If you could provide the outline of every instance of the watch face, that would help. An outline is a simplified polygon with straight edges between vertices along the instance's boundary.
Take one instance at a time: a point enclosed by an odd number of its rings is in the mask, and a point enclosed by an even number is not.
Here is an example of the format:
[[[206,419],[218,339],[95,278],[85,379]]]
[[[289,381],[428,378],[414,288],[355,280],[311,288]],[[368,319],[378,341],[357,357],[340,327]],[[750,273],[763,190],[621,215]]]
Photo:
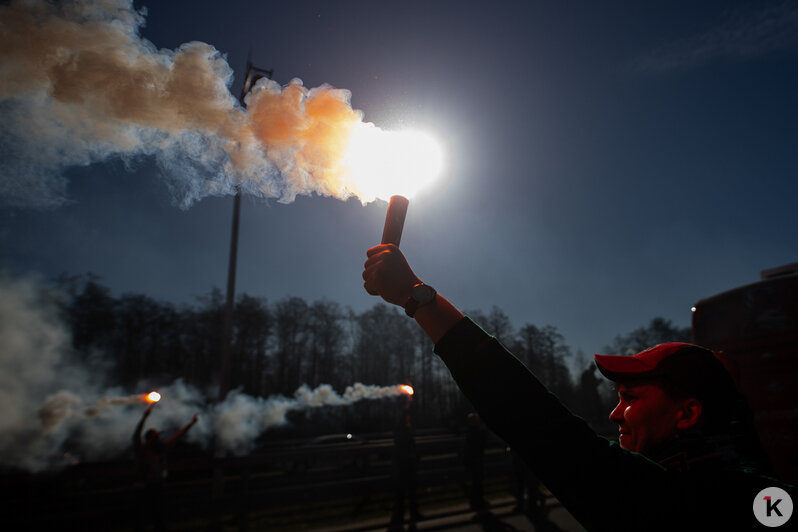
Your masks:
[[[434,298],[436,293],[435,289],[430,286],[424,284],[420,284],[413,287],[411,291],[411,296],[413,300],[417,301],[419,305],[423,305],[431,302]]]

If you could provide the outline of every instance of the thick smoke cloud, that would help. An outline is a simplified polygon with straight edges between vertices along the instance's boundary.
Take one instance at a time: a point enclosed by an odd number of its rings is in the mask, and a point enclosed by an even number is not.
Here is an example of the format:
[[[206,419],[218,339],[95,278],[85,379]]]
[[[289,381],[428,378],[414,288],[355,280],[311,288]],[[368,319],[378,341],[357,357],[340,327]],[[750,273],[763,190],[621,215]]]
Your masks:
[[[104,376],[91,365],[75,362],[70,335],[58,312],[60,293],[45,289],[33,282],[0,276],[0,467],[20,467],[35,472],[69,464],[74,461],[93,461],[129,455],[132,433],[145,408],[142,396],[151,390],[126,390],[106,384]],[[256,438],[271,428],[286,424],[288,412],[326,406],[344,406],[358,401],[401,395],[399,386],[374,386],[357,383],[339,394],[328,384],[313,388],[301,386],[293,396],[253,397],[233,390],[221,404],[208,401],[211,395],[179,380],[159,390],[162,397],[146,424],[168,433],[187,423],[196,412],[200,420],[186,435],[186,440],[210,448],[215,438],[224,453],[243,454],[253,449]]]
[[[346,181],[346,169],[339,163],[350,129],[361,122],[361,113],[350,108],[350,92],[326,86],[308,90],[296,79],[284,88],[265,79],[251,95],[249,114],[230,93],[232,71],[222,54],[211,45],[199,42],[186,43],[175,50],[161,50],[139,36],[145,13],[134,10],[131,0],[77,0],[54,3],[30,0],[16,0],[0,8],[0,201],[9,205],[43,207],[58,205],[69,200],[64,170],[118,157],[131,164],[140,156],[153,156],[158,162],[177,203],[185,208],[203,197],[233,193],[237,183],[245,193],[291,202],[297,194],[315,193],[345,198],[357,193],[364,202],[375,198],[363,196],[356,184]]]
[[[0,277],[0,457],[5,464],[18,464],[28,468],[38,468],[50,458],[50,449],[59,446],[63,440],[63,435],[42,430],[37,410],[41,404],[41,400],[56,392],[57,367],[63,353],[69,346],[69,336],[59,320],[53,306],[46,301],[48,294],[44,293],[28,282],[12,282],[4,277]],[[59,407],[50,406],[51,411],[69,411],[71,398],[64,395]],[[45,413],[43,420],[49,427],[53,426],[52,415]]]

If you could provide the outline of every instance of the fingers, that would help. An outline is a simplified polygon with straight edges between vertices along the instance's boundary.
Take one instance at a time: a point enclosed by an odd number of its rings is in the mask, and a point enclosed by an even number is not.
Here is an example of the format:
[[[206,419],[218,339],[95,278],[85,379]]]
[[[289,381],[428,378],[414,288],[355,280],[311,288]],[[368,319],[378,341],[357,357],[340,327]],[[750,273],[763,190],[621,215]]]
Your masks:
[[[375,246],[367,250],[366,254],[369,257],[378,253],[385,251],[398,251],[398,247],[394,244],[380,244],[382,245]]]
[[[402,306],[407,300],[410,288],[419,281],[413,272],[402,252],[393,243],[371,247],[367,252],[368,257],[364,264],[362,275],[365,290],[371,295],[378,295],[390,303]]]
[[[370,295],[375,296],[380,295],[379,291],[376,287],[376,277],[377,273],[378,263],[374,262],[369,265],[367,260],[367,264],[362,274],[362,277],[364,281],[364,288]]]
[[[369,289],[368,282],[364,282],[364,287],[367,292],[368,293],[373,296],[378,296],[379,294],[379,292],[370,288]]]
[[[391,245],[382,245],[372,248],[367,251],[368,258],[364,264],[364,269],[362,273],[362,277],[364,281],[364,287],[369,294],[374,295],[379,295],[379,291],[373,287],[377,280],[376,278],[380,267],[384,261],[388,258],[391,253],[397,251],[395,246]],[[391,246],[395,249],[390,249]]]
[[[387,244],[373,247],[367,250],[367,258],[363,268],[368,269],[373,266],[390,257],[404,260],[404,256],[394,244]]]

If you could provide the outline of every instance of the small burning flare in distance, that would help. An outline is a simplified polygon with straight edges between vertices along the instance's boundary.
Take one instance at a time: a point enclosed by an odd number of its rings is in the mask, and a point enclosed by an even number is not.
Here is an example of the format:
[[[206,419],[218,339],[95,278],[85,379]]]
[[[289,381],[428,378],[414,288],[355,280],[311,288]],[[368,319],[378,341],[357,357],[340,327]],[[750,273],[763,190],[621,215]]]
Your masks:
[[[414,394],[414,390],[412,386],[408,385],[399,385],[399,388],[401,392],[407,395],[411,396]]]
[[[144,401],[151,404],[158,402],[161,398],[161,396],[157,391],[153,391],[148,394],[144,395]]]
[[[156,391],[152,391],[146,394],[141,394],[117,397],[103,397],[87,408],[84,413],[88,416],[94,416],[98,414],[103,410],[109,407],[119,405],[129,405],[144,402],[151,404],[160,401],[161,395]]]

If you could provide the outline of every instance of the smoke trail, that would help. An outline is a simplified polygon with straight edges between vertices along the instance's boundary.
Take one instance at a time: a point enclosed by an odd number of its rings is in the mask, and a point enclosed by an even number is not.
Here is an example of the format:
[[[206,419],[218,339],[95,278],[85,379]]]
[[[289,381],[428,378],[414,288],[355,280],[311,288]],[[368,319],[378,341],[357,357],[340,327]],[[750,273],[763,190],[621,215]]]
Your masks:
[[[33,282],[10,278],[0,274],[0,467],[19,467],[33,471],[40,471],[78,460],[92,461],[122,456],[130,451],[132,433],[145,408],[144,389],[131,391],[103,385],[104,377],[91,367],[72,362],[70,334],[58,314],[59,293],[44,289]],[[375,386],[356,383],[339,394],[329,385],[321,385],[314,389],[304,385],[291,397],[277,396],[259,399],[233,390],[223,403],[213,404],[205,393],[179,379],[170,385],[159,389],[162,397],[146,424],[168,433],[182,426],[197,412],[200,420],[186,435],[187,440],[209,448],[217,434],[224,451],[236,454],[245,453],[253,448],[256,438],[269,429],[286,424],[288,412],[326,406],[341,406],[364,400],[395,396],[403,393],[399,386]]]
[[[250,95],[248,113],[229,92],[233,73],[222,54],[208,43],[189,42],[174,50],[160,50],[138,35],[146,13],[133,9],[132,0],[75,0],[56,3],[32,0],[15,0],[0,9],[0,200],[10,205],[47,207],[68,201],[63,170],[118,157],[129,163],[143,155],[156,157],[176,201],[183,208],[208,195],[230,194],[238,183],[244,192],[290,203],[297,194],[319,193],[344,199],[356,193],[364,203],[374,199],[374,195],[347,175],[348,169],[342,160],[353,128],[363,126],[361,113],[351,108],[349,91],[324,86],[308,90],[296,79],[283,89],[275,82],[263,79]]]
[[[361,400],[374,399],[402,395],[401,385],[385,386],[365,385],[359,382],[345,389],[343,395],[339,395],[330,385],[323,384],[314,389],[304,385],[297,389],[292,399],[281,396],[262,398],[256,398],[234,391],[225,400],[214,408],[214,429],[224,449],[235,454],[241,454],[252,450],[256,438],[268,429],[285,424],[287,414],[291,411],[302,410],[324,406],[340,406],[349,405]]]

